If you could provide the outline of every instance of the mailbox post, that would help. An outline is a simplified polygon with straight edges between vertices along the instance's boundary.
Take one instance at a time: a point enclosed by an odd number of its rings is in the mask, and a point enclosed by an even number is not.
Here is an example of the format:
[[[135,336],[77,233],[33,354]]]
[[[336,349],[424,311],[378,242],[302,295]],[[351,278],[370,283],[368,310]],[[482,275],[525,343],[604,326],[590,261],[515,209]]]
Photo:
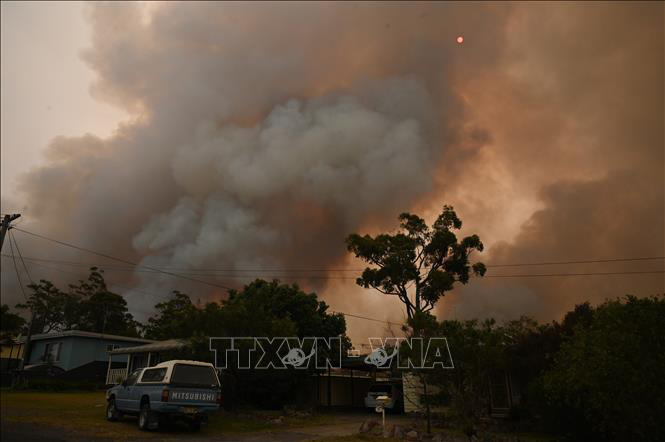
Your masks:
[[[382,428],[385,433],[385,405],[390,401],[390,397],[385,395],[381,395],[381,396],[376,397],[376,401],[377,407],[376,405],[375,411],[382,414]]]

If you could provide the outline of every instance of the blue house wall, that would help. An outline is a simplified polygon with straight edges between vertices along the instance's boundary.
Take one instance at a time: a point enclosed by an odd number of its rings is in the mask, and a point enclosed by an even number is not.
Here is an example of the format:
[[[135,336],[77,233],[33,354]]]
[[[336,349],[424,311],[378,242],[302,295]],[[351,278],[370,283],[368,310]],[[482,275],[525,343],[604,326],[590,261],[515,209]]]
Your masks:
[[[63,336],[32,341],[30,345],[30,352],[29,365],[42,363],[45,350],[47,344],[51,343],[62,342],[58,361],[53,361],[53,365],[57,366],[67,371],[81,366],[94,361],[100,361],[107,362],[109,357],[107,353],[107,345],[114,344],[120,347],[127,347],[141,345],[136,342],[129,342],[120,340],[95,338],[75,336]],[[127,362],[127,356],[123,355],[116,355],[112,357],[112,362]]]

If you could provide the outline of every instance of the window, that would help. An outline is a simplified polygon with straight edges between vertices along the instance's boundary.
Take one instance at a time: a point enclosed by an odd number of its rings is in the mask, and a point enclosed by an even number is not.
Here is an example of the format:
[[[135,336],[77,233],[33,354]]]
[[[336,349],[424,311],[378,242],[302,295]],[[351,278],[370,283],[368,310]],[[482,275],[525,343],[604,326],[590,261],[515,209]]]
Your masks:
[[[147,369],[145,370],[141,379],[141,382],[162,382],[165,376],[167,369],[165,368],[157,368],[155,369]]]
[[[190,386],[200,386],[204,387],[213,386],[215,387],[219,385],[215,371],[211,366],[188,365],[182,364],[175,364],[170,381],[174,384],[180,384]]]
[[[141,371],[141,369],[137,370],[136,370],[131,374],[130,374],[126,381],[126,384],[129,386],[134,385],[136,382]]]
[[[42,360],[48,362],[55,362],[59,361],[60,351],[62,342],[54,342],[46,344],[44,354]]]

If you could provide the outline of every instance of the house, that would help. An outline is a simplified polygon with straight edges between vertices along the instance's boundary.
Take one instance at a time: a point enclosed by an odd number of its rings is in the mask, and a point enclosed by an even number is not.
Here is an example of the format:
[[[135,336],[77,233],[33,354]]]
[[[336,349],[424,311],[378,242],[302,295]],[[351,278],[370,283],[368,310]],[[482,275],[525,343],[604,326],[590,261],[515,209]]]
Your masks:
[[[15,339],[10,337],[4,337],[0,342],[1,346],[0,367],[0,385],[3,387],[8,387],[12,385],[13,377],[13,373],[20,368],[23,355],[23,344],[19,342]]]
[[[418,376],[410,372],[407,371],[402,373],[404,404],[404,412],[409,413],[424,413],[426,409],[426,404],[422,401],[424,394],[423,384]],[[430,405],[430,411],[434,413],[444,413],[447,407],[440,405]],[[427,388],[428,392],[428,396],[440,393],[441,389],[434,385],[428,385]]]
[[[487,392],[488,412],[490,417],[497,418],[505,418],[509,417],[511,408],[519,404],[521,399],[521,392],[524,384],[519,376],[514,375],[508,371],[501,369],[496,369],[491,371],[488,377],[488,388]],[[404,411],[408,413],[414,412],[421,413],[425,411],[425,405],[422,400],[423,396],[423,386],[419,378],[411,372],[403,372],[404,404]],[[444,413],[449,406],[443,405],[431,405],[430,410],[435,413]],[[441,392],[440,386],[432,385],[428,385],[428,395],[436,395]]]
[[[19,368],[20,362],[23,356],[23,344],[15,339],[10,337],[5,337],[0,342],[1,346],[0,363],[0,368],[2,372]]]
[[[109,352],[115,349],[143,344],[148,344],[155,341],[139,338],[74,330],[59,332],[33,335],[30,341],[28,358],[24,367],[24,375],[29,377],[34,376],[48,376],[63,379],[97,381],[104,381],[108,370]],[[123,361],[122,356],[111,357],[111,365],[121,365]],[[23,346],[24,338],[18,338],[16,348]]]
[[[340,368],[328,368],[324,371],[318,371],[312,377],[311,402],[319,406],[343,408],[358,407],[365,408],[364,400],[371,386],[378,382],[384,383],[388,382],[397,384],[401,384],[401,379],[390,376],[394,374],[389,368],[379,368],[374,365],[365,362],[366,354],[345,357],[341,359]]]

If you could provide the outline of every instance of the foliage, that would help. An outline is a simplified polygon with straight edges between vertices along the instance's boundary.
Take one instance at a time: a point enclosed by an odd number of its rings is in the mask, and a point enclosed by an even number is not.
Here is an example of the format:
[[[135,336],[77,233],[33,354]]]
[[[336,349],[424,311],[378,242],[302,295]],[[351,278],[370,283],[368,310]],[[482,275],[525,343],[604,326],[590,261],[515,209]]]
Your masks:
[[[78,325],[73,317],[72,322],[77,329],[101,333],[106,333],[130,336],[138,336],[137,328],[138,324],[128,312],[127,303],[122,296],[109,291],[103,277],[103,271],[93,267],[87,281],[79,281],[79,284],[70,286],[72,293],[80,301],[69,308],[75,313],[78,307]]]
[[[440,392],[433,400],[436,403],[449,405],[454,412],[453,418],[464,427],[471,427],[488,409],[489,378],[493,372],[505,369],[506,363],[504,356],[508,344],[506,336],[508,326],[499,326],[492,318],[483,321],[473,320],[462,321],[456,320],[445,320],[437,324],[436,335],[446,337],[455,368],[429,370],[429,382],[438,387]],[[515,328],[517,323],[510,326]]]
[[[661,296],[640,299],[630,296],[622,300],[607,301],[594,310],[588,327],[577,325],[569,339],[565,340],[551,370],[544,375],[542,387],[547,407],[545,412],[555,426],[565,428],[576,437],[599,440],[665,440],[665,400],[665,321],[665,297]]]
[[[328,313],[327,303],[318,300],[316,294],[303,292],[297,285],[288,285],[273,281],[257,280],[245,286],[242,291],[232,291],[228,300],[224,302],[220,317],[224,330],[223,336],[253,336],[278,337],[283,336],[312,337],[342,337],[343,353],[350,347],[350,342],[345,334],[346,326],[343,315]],[[233,381],[227,386],[233,390],[228,392],[240,405],[249,403],[270,408],[296,403],[301,399],[298,394],[308,396],[312,370],[296,370],[290,367],[285,370],[236,370],[230,368],[224,372],[227,379]]]
[[[293,324],[295,335],[300,337],[313,336],[323,336],[327,337],[340,336],[348,343],[345,333],[346,328],[344,316],[339,313],[328,313],[328,306],[324,301],[320,301],[315,293],[305,293],[295,284],[291,285],[281,284],[276,279],[270,282],[258,279],[244,287],[242,291],[230,291],[228,300],[224,302],[222,320],[227,330],[236,333],[243,331],[251,332],[250,336],[262,336],[256,332],[268,333],[265,336],[292,336],[274,334],[276,330],[272,327],[281,328],[273,322],[287,320]]]
[[[128,311],[127,304],[123,297],[108,290],[103,275],[103,271],[95,267],[91,267],[88,279],[69,286],[69,292],[64,292],[47,280],[41,280],[36,284],[28,285],[32,292],[25,304],[17,304],[17,307],[31,312],[33,316],[32,327],[32,333],[46,333],[62,330],[80,330],[129,336],[138,336],[137,323]]]
[[[14,313],[10,312],[8,305],[2,304],[1,308],[0,325],[0,338],[14,337],[20,333],[25,324],[25,320],[20,316]]]
[[[80,381],[59,379],[39,378],[29,378],[16,385],[16,390],[29,390],[52,391],[88,391],[103,389],[105,385],[90,381]]]
[[[474,428],[489,407],[489,379],[492,374],[506,370],[517,383],[515,392],[521,395],[520,405],[512,410],[512,416],[520,418],[519,425],[536,425],[543,419],[555,433],[563,433],[577,440],[662,440],[664,428],[661,417],[665,412],[661,398],[665,395],[665,381],[662,375],[665,371],[665,329],[661,319],[665,313],[665,297],[640,298],[627,297],[623,300],[609,301],[595,308],[586,303],[578,305],[559,322],[540,324],[526,317],[498,325],[494,320],[445,321],[437,322],[431,317],[418,315],[408,323],[423,336],[446,336],[455,366],[453,370],[422,370],[419,374],[423,380],[439,389],[439,393],[429,398],[430,404],[449,405],[448,418],[465,428]]]
[[[188,296],[178,291],[173,291],[174,296],[173,299],[155,305],[156,314],[148,319],[148,323],[144,328],[145,337],[150,339],[161,340],[180,338],[190,338],[194,336],[197,331],[201,331],[202,324],[201,320],[202,312],[193,304]]]
[[[281,284],[276,280],[272,281],[256,280],[239,291],[230,290],[228,299],[220,303],[210,302],[201,307],[194,305],[186,294],[175,292],[173,299],[156,305],[157,313],[149,319],[145,331],[146,337],[154,339],[188,339],[190,344],[188,349],[180,352],[180,356],[201,360],[211,360],[213,354],[209,348],[209,337],[281,337],[290,336],[303,338],[312,336],[331,337],[342,337],[343,351],[350,348],[350,342],[345,334],[346,326],[343,315],[329,313],[327,303],[318,300],[316,293],[305,293],[296,285]],[[279,407],[299,400],[293,392],[305,392],[311,372],[307,370],[235,370],[231,362],[228,369],[224,371],[225,404],[236,406],[252,404],[264,407]]]
[[[65,321],[65,311],[66,295],[49,281],[41,279],[39,283],[28,285],[32,292],[25,303],[15,305],[17,308],[27,310],[32,313],[33,317],[32,324],[32,333],[48,333],[60,329]]]
[[[469,257],[472,251],[482,251],[484,246],[477,235],[468,236],[459,241],[453,231],[461,229],[462,223],[451,206],[444,206],[442,212],[430,229],[422,218],[409,213],[403,213],[399,216],[400,228],[398,232],[393,234],[380,234],[376,236],[352,234],[346,240],[348,250],[374,267],[367,267],[361,277],[356,280],[357,284],[365,288],[373,288],[384,294],[396,296],[405,304],[409,319],[416,313],[430,311],[439,299],[457,283],[466,284],[472,274],[483,276],[486,270],[485,265],[479,262],[470,266]],[[413,286],[413,298],[409,297],[409,286]]]

